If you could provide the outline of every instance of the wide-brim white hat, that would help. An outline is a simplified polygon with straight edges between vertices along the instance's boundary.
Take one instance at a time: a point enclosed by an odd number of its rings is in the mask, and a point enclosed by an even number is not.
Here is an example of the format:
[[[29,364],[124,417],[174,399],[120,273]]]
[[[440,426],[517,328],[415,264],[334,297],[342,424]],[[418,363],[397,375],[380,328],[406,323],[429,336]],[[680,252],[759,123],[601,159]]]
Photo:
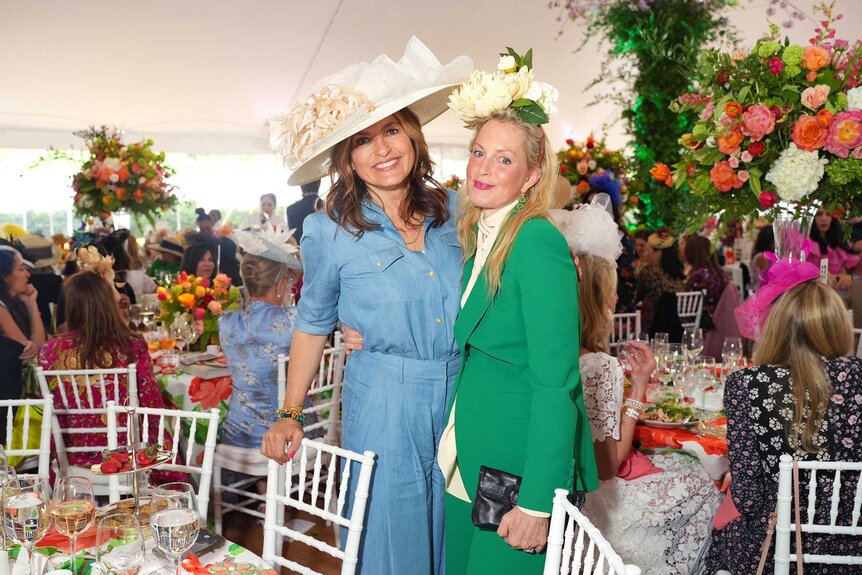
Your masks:
[[[445,66],[441,65],[432,52],[414,36],[409,40],[402,57],[397,63],[384,55],[379,56],[371,63],[358,63],[322,80],[311,96],[295,105],[288,114],[270,119],[273,146],[277,147],[285,163],[293,172],[288,181],[288,185],[299,185],[320,179],[329,172],[331,147],[402,109],[409,108],[423,125],[446,112],[449,93],[468,77],[474,65],[467,56],[458,56]]]

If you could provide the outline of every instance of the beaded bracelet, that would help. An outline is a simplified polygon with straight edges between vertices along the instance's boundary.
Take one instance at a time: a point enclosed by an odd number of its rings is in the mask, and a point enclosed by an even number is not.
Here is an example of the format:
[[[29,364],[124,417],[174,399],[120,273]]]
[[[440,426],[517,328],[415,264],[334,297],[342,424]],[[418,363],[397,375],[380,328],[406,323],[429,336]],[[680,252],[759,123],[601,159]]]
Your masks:
[[[640,415],[641,415],[640,411],[632,407],[627,407],[623,413],[626,416],[630,417],[636,421],[640,419]]]
[[[646,406],[646,403],[630,398],[625,400],[623,405],[626,407],[631,407],[637,409],[635,410],[643,411]]]
[[[291,405],[290,408],[284,408],[276,410],[275,415],[275,420],[278,421],[285,419],[291,419],[299,423],[303,423],[306,418],[303,412],[299,409]]]

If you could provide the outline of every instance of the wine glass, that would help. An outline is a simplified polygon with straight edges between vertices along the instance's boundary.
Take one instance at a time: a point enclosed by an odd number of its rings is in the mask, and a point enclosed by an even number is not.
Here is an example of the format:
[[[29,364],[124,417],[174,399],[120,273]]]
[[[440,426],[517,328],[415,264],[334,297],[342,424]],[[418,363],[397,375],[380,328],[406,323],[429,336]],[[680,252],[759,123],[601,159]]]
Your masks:
[[[652,338],[651,345],[654,352],[656,351],[658,346],[669,343],[669,334],[664,332],[656,332]]]
[[[7,496],[14,494],[14,490],[18,487],[17,475],[14,467],[7,464],[6,459],[4,455],[0,464],[0,508],[4,507],[4,503]],[[5,529],[0,529],[0,540],[2,540],[2,550],[8,549]]]
[[[182,554],[191,549],[197,538],[200,527],[200,516],[198,512],[195,492],[190,484],[181,482],[175,482],[162,485],[152,489],[150,524],[157,547],[175,562],[176,570],[176,575],[180,575],[180,561]]]
[[[731,336],[725,338],[722,346],[723,376],[725,376],[733,370],[737,365],[742,355],[742,342],[740,337]]]
[[[143,565],[145,557],[143,532],[138,521],[134,515],[121,511],[114,511],[98,520],[96,535],[96,556],[100,569],[104,575],[137,575]]]
[[[53,493],[51,513],[56,531],[70,538],[70,553],[71,569],[74,575],[76,571],[76,546],[78,536],[85,531],[92,525],[95,515],[95,500],[91,480],[81,476],[70,476],[57,479]]]
[[[172,328],[164,326],[158,331],[158,341],[159,347],[163,350],[172,350],[176,345],[176,336]]]
[[[661,348],[662,352],[663,364],[658,376],[661,381],[665,384],[670,384],[681,374],[686,363],[684,350],[682,344],[666,344]]]
[[[30,562],[30,573],[36,573],[33,556],[33,546],[44,537],[50,525],[48,511],[50,504],[50,495],[47,483],[43,478],[35,477],[23,477],[18,479],[18,487],[10,489],[5,499],[3,507],[4,519],[4,527],[7,536],[11,538],[27,551]]]
[[[704,346],[703,328],[685,328],[682,342],[684,346],[689,362],[693,361],[703,350]]]

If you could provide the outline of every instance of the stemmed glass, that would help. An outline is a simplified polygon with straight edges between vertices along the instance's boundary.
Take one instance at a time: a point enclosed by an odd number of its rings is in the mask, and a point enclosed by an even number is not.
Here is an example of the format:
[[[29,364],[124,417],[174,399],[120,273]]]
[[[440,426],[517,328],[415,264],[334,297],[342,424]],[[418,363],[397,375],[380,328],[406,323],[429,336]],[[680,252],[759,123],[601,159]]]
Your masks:
[[[723,374],[724,378],[737,366],[742,355],[742,341],[740,337],[734,337],[725,337],[722,348]]]
[[[680,344],[665,344],[661,349],[663,361],[661,367],[658,377],[665,385],[670,384],[681,374],[686,363],[682,345]]]
[[[4,527],[7,536],[11,538],[27,551],[30,562],[30,572],[35,573],[33,553],[33,546],[44,537],[50,525],[48,514],[50,499],[49,489],[46,481],[38,477],[23,477],[18,479],[18,488],[11,488],[5,499],[3,508],[4,520]]]
[[[704,345],[703,328],[685,328],[682,342],[689,362],[691,362],[703,351]]]
[[[17,474],[14,467],[7,464],[5,456],[3,456],[0,465],[0,508],[4,507],[5,500],[8,496],[13,495],[18,486]],[[5,550],[8,548],[7,543],[6,533],[5,529],[0,529],[0,533],[2,541],[2,549]]]
[[[143,565],[145,557],[144,544],[144,537],[139,523],[134,515],[119,511],[115,511],[103,517],[98,521],[96,535],[96,556],[100,569],[104,575],[137,575]]]
[[[77,537],[93,524],[96,508],[94,495],[91,481],[85,477],[77,476],[71,476],[58,479],[55,485],[51,513],[56,531],[70,538],[70,551],[71,569],[73,574],[77,571],[76,558]]]
[[[652,338],[651,345],[654,352],[656,352],[658,347],[664,344],[669,343],[669,334],[664,332],[656,332]]]
[[[180,561],[182,554],[191,549],[197,538],[200,527],[200,520],[195,493],[190,483],[175,482],[161,485],[152,490],[150,524],[157,547],[175,562],[176,570],[176,575],[180,575]]]

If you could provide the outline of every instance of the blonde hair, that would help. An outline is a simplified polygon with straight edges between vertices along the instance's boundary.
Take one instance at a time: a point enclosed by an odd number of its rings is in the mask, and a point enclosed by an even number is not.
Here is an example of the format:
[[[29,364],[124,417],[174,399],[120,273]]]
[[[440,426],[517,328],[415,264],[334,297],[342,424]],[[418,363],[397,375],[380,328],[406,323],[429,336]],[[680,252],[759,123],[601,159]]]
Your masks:
[[[821,450],[817,442],[817,436],[832,395],[833,389],[823,361],[847,355],[852,348],[852,329],[846,309],[838,295],[829,287],[818,281],[807,281],[787,291],[775,301],[765,323],[762,334],[753,354],[754,364],[790,365],[790,371],[794,410],[792,426],[788,431],[788,441],[793,448],[808,453],[816,453]]]
[[[288,268],[285,264],[251,254],[245,254],[242,258],[240,269],[240,275],[243,280],[243,287],[248,295],[258,297],[263,295],[277,284],[282,278],[288,278],[288,285],[294,284],[298,276],[297,272]]]
[[[613,312],[609,307],[611,296],[617,290],[617,276],[615,266],[606,259],[586,254],[578,254],[581,274],[578,284],[579,305],[581,316],[581,345],[589,352],[608,352],[607,339],[613,324]]]
[[[526,194],[526,201],[520,211],[507,219],[502,226],[495,246],[485,264],[484,274],[489,297],[493,299],[499,290],[503,267],[521,227],[527,221],[534,218],[548,219],[548,212],[555,198],[558,170],[558,161],[541,126],[524,123],[513,110],[507,108],[494,112],[475,126],[475,133],[470,145],[471,150],[481,129],[488,121],[495,120],[517,126],[522,130],[525,136],[525,145],[524,149],[529,170],[539,168],[541,172],[539,179]],[[462,192],[462,209],[457,225],[457,234],[463,249],[463,256],[465,261],[475,254],[477,240],[473,228],[481,214],[481,209],[470,202],[466,192]]]

